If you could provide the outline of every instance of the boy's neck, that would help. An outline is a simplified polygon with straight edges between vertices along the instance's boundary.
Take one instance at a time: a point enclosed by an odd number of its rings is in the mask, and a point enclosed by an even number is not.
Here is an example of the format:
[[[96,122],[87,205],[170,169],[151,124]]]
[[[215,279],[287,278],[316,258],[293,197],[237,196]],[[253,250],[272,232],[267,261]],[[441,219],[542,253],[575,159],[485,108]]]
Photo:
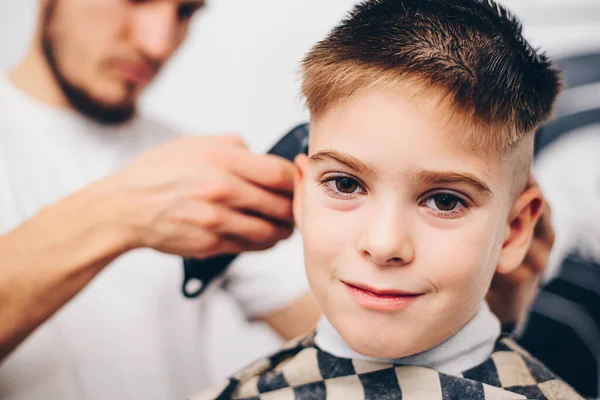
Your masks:
[[[362,359],[404,365],[411,365],[427,367],[446,374],[455,375],[478,365],[485,361],[492,353],[495,343],[501,332],[500,322],[488,308],[487,303],[483,302],[475,316],[460,330],[444,342],[433,348],[417,354],[397,359],[377,359],[359,354],[348,345],[323,315],[318,325],[315,341],[319,348],[335,356],[342,358]]]

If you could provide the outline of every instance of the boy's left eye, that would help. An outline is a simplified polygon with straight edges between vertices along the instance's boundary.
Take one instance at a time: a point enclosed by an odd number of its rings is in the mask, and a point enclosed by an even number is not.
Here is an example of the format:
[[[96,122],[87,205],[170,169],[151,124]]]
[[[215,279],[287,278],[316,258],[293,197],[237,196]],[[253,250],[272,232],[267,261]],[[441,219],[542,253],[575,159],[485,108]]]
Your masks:
[[[431,197],[435,206],[438,210],[445,211],[451,211],[456,208],[456,206],[460,204],[459,199],[455,196],[448,194],[445,193],[441,194],[437,194]]]
[[[442,215],[453,215],[462,211],[462,209],[468,207],[465,201],[459,197],[451,193],[443,193],[437,193],[432,195],[423,201],[423,205]]]

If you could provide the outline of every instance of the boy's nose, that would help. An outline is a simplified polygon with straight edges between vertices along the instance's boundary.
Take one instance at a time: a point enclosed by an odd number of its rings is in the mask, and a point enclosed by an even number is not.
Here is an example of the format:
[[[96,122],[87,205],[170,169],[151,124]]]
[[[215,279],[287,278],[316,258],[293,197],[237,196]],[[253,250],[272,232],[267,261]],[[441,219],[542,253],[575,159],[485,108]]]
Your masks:
[[[388,212],[378,212],[376,217],[370,219],[359,240],[358,249],[362,256],[377,265],[382,266],[401,266],[409,264],[413,262],[415,254],[410,231],[410,223],[407,219],[402,217],[402,213],[396,204],[395,209]]]

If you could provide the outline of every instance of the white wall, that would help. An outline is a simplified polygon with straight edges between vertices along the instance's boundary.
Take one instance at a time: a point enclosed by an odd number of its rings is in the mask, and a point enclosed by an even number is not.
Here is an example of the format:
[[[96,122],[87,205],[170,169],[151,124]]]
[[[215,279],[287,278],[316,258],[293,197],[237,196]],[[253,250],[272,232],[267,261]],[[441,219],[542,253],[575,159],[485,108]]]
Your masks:
[[[14,64],[23,55],[30,40],[33,35],[33,31],[37,10],[37,0],[0,0],[0,70],[5,70]]]

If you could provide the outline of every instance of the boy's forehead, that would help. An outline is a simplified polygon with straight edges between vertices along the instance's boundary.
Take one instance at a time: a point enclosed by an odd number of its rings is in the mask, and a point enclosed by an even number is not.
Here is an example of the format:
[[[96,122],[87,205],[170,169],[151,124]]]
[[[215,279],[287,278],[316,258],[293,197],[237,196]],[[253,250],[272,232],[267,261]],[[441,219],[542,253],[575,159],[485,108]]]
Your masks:
[[[347,147],[358,146],[381,151],[418,151],[415,156],[439,152],[446,156],[455,156],[486,159],[486,163],[501,160],[501,154],[488,146],[480,145],[477,138],[493,134],[492,132],[485,132],[483,127],[476,127],[464,113],[458,112],[447,100],[443,93],[433,90],[424,90],[420,85],[397,85],[392,87],[374,87],[362,90],[347,98],[332,105],[319,115],[311,118],[310,149],[316,149],[333,145]]]
[[[415,77],[408,76],[392,79],[383,77],[369,85],[350,93],[325,107],[318,115],[312,115],[313,122],[317,123],[323,119],[329,119],[333,115],[347,114],[343,118],[348,119],[348,114],[353,112],[353,123],[368,122],[370,118],[375,119],[374,125],[379,121],[401,126],[411,123],[413,127],[438,132],[438,141],[446,141],[461,148],[491,159],[500,159],[512,149],[506,146],[506,142],[519,142],[515,138],[518,134],[512,131],[510,121],[501,126],[488,123],[474,110],[457,105],[454,96],[446,90]]]

